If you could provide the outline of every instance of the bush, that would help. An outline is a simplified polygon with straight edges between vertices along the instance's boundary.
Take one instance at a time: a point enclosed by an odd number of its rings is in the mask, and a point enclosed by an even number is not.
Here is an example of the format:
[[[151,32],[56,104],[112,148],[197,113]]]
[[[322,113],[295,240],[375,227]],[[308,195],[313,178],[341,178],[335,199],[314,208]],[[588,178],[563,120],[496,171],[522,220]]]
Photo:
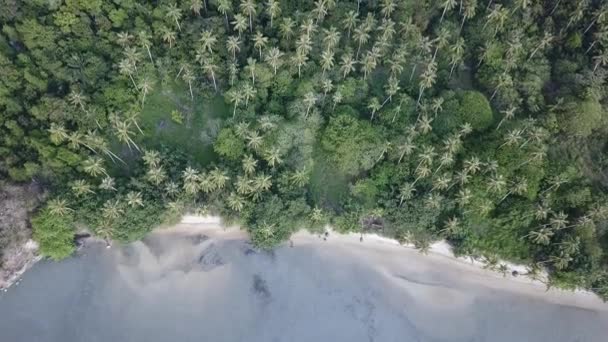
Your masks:
[[[33,229],[33,237],[39,244],[41,254],[49,257],[55,260],[60,260],[65,258],[72,254],[75,248],[74,243],[74,237],[73,220],[70,214],[62,216],[53,215],[46,209],[37,214],[31,221]]]
[[[465,91],[461,96],[460,101],[459,116],[461,117],[462,121],[470,123],[475,130],[482,131],[488,128],[493,123],[493,113],[487,98],[482,93],[475,91]]]

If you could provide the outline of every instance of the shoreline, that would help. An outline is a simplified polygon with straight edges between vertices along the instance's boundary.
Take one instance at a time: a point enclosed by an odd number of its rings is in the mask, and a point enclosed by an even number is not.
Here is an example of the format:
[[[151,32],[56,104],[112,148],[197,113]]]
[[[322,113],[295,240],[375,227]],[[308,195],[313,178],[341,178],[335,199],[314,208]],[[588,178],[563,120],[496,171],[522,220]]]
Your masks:
[[[493,289],[508,291],[559,304],[593,309],[608,310],[608,304],[602,301],[595,293],[582,289],[571,290],[554,287],[548,289],[545,282],[525,276],[527,266],[499,260],[497,265],[503,264],[508,267],[505,273],[487,268],[482,261],[466,257],[459,257],[454,255],[451,246],[444,240],[433,243],[426,254],[422,254],[411,244],[407,245],[401,244],[396,240],[374,234],[362,234],[364,242],[360,241],[360,233],[341,234],[334,231],[328,226],[329,237],[325,240],[317,235],[303,229],[295,233],[290,239],[295,245],[304,244],[326,243],[335,247],[350,249],[354,248],[363,249],[375,254],[402,254],[410,259],[406,259],[415,262],[436,264],[452,271],[461,272],[474,282]],[[237,226],[223,226],[221,218],[217,216],[206,216],[184,215],[181,222],[173,226],[154,230],[152,233],[204,234],[211,237],[235,239],[248,239],[248,234]],[[542,271],[537,278],[546,279],[547,273]],[[519,275],[513,276],[512,271],[517,271]]]

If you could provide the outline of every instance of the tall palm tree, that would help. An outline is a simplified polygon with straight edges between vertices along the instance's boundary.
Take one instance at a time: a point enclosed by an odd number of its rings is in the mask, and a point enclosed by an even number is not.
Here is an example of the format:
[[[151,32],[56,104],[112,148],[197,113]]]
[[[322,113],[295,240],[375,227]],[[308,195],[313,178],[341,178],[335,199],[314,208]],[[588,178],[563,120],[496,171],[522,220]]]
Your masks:
[[[326,0],[317,0],[314,4],[314,8],[312,9],[311,14],[316,17],[316,21],[317,23],[323,20],[323,18],[327,15],[328,11],[328,10],[326,6]]]
[[[275,0],[267,0],[266,8],[266,12],[268,16],[270,19],[270,27],[272,30],[273,26],[273,20],[281,14],[281,10],[280,6],[279,1]]]
[[[332,106],[332,110],[335,110],[336,105],[341,103],[343,101],[343,97],[341,92],[339,90],[335,92],[332,97],[332,101],[333,105]]]
[[[342,21],[342,24],[347,31],[349,33],[348,34],[349,39],[351,35],[351,31],[357,26],[359,14],[356,12],[351,10],[345,14],[345,16]]]
[[[234,36],[231,36],[227,38],[226,45],[227,50],[233,55],[233,59],[236,60],[236,53],[241,51],[240,50],[240,44],[241,42],[239,38]]]
[[[302,53],[298,52],[292,56],[292,61],[298,68],[298,78],[302,77],[301,76],[301,68],[307,64],[308,59],[307,55],[306,55]]]
[[[277,74],[277,70],[282,64],[282,60],[281,58],[283,57],[284,53],[280,51],[277,47],[274,47],[270,48],[266,56],[265,57],[266,62],[273,68],[275,76]]]
[[[353,54],[349,52],[345,52],[341,57],[340,66],[340,70],[343,76],[343,78],[346,78],[350,73],[355,71],[355,66],[356,62],[353,58]]]
[[[206,59],[203,64],[203,70],[212,78],[214,86],[215,91],[217,92],[217,87],[215,75],[216,74],[217,66],[214,62],[209,59]]]
[[[231,193],[227,198],[226,202],[229,208],[234,211],[239,212],[243,210],[244,208],[245,202],[246,204],[245,199],[237,194],[233,193]]]
[[[317,98],[315,94],[311,91],[304,95],[303,103],[305,104],[307,109],[306,112],[305,116],[306,118],[309,114],[311,108],[316,104]]]
[[[144,107],[146,95],[151,91],[153,90],[153,82],[147,77],[145,77],[139,82],[138,87],[142,95],[142,108]]]
[[[255,77],[257,61],[253,58],[249,57],[247,60],[247,64],[245,67],[245,69],[247,69],[251,76],[252,80],[252,84],[255,85]]]
[[[137,192],[131,191],[126,195],[126,201],[129,206],[133,208],[139,207],[143,207],[144,205],[142,196],[141,192]]]
[[[416,191],[415,186],[413,183],[404,183],[399,189],[399,206],[401,206],[402,205],[404,201],[412,199]]]
[[[151,45],[151,35],[146,31],[141,30],[138,34],[138,40],[140,45],[145,48],[147,52],[150,59],[151,63],[154,63],[151,53],[150,49]]]
[[[207,51],[211,54],[213,54],[213,50],[214,46],[217,42],[217,38],[213,32],[209,30],[204,30],[201,34],[199,41],[203,50]]]
[[[218,0],[217,3],[217,8],[218,12],[222,14],[225,18],[226,25],[228,25],[228,12],[232,12],[233,10],[232,0]]]
[[[134,38],[129,32],[120,32],[118,33],[117,34],[117,41],[120,46],[124,48],[131,44],[131,43]]]
[[[243,13],[248,15],[249,19],[250,32],[253,32],[252,25],[253,16],[257,13],[256,5],[254,0],[242,0],[239,6],[241,10]]]
[[[286,41],[292,38],[295,34],[294,29],[296,25],[295,21],[291,18],[288,17],[284,17],[279,27],[279,33],[281,38],[285,41]]]
[[[62,124],[52,123],[48,131],[50,135],[50,139],[54,144],[59,145],[60,144],[68,138],[67,130],[65,128]]]
[[[335,27],[331,26],[329,29],[325,29],[323,30],[324,34],[323,41],[327,50],[333,49],[333,48],[337,46],[340,40],[340,34]]]
[[[309,173],[307,169],[302,169],[295,171],[290,177],[290,181],[294,186],[299,187],[303,187],[308,183],[309,179]]]
[[[451,11],[452,10],[456,7],[457,3],[457,1],[455,0],[442,0],[442,2],[439,6],[443,8],[442,14],[440,20],[440,24],[442,22],[447,11]]]
[[[267,162],[270,167],[273,168],[277,165],[281,163],[282,163],[281,155],[280,150],[279,148],[271,148],[264,154],[264,158]]]
[[[535,49],[533,50],[528,59],[529,59],[533,58],[536,53],[540,50],[544,50],[545,49],[551,44],[555,37],[549,32],[545,32],[542,39],[541,40]]]
[[[165,43],[169,44],[169,48],[172,48],[173,44],[175,44],[176,40],[176,33],[170,29],[165,26],[162,26],[160,30],[161,35],[162,39]]]
[[[381,8],[380,12],[384,17],[385,18],[389,18],[396,9],[397,7],[395,0],[383,0],[381,4]]]
[[[382,104],[383,107],[387,102],[392,102],[392,97],[398,93],[400,89],[399,82],[397,78],[390,76],[387,84],[385,87],[387,97]]]
[[[244,172],[248,175],[250,175],[254,173],[257,165],[257,162],[252,155],[246,155],[243,160],[242,163],[243,168]]]
[[[325,76],[325,73],[333,68],[334,64],[334,53],[330,50],[328,49],[323,52],[321,56],[321,67],[323,72],[323,76]]]
[[[146,174],[146,176],[147,180],[156,185],[158,185],[164,181],[167,177],[167,176],[162,166],[150,166]]]
[[[127,59],[124,59],[120,61],[118,65],[119,73],[123,75],[128,75],[135,89],[137,89],[137,86],[132,75],[135,71],[135,65]]]
[[[174,4],[170,4],[167,8],[165,16],[175,21],[179,31],[181,32],[181,25],[180,27],[179,20],[181,19],[182,15],[181,10]]]
[[[68,95],[68,102],[72,105],[79,108],[84,112],[86,112],[84,105],[87,100],[87,98],[82,92],[75,89],[72,89]]]
[[[116,187],[115,186],[115,182],[114,178],[107,176],[104,178],[103,178],[99,186],[100,189],[110,191],[117,191]]]
[[[261,147],[263,143],[263,137],[258,134],[258,132],[254,131],[252,133],[251,131],[247,137],[248,142],[247,143],[248,147],[254,150],[259,150]]]
[[[367,110],[368,108],[371,112],[370,122],[371,120],[372,122],[374,118],[376,113],[382,108],[382,106],[379,101],[378,98],[374,97],[372,98],[371,98],[367,106]]]
[[[93,194],[94,192],[90,184],[84,180],[75,180],[71,185],[71,191],[78,197],[80,197],[89,194]]]
[[[132,145],[136,150],[141,151],[137,144],[133,140],[131,137],[134,133],[130,129],[130,123],[124,122],[126,121],[115,120],[113,124],[114,134],[120,142],[127,144],[128,147],[131,148]]]
[[[203,4],[202,0],[190,0],[190,9],[195,15],[200,16],[201,9],[203,8]]]
[[[506,121],[512,120],[515,116],[515,113],[517,109],[517,108],[513,106],[500,112],[504,115],[503,117],[499,123],[496,128],[496,130],[499,130],[502,124]]]
[[[90,157],[84,161],[83,164],[83,171],[93,177],[96,177],[103,174],[104,175],[108,175],[103,165],[103,161],[101,158],[97,157]]]
[[[332,90],[334,86],[331,80],[332,79],[323,79],[321,82],[321,87],[325,96]]]
[[[241,102],[244,100],[244,96],[242,92],[236,90],[232,90],[226,93],[226,94],[229,100],[229,101],[233,103],[233,119],[236,115],[236,110]]]
[[[65,199],[54,198],[56,199],[49,200],[47,204],[47,207],[49,211],[52,215],[59,216],[65,216],[71,212],[75,211],[74,210],[68,207],[67,202]]]
[[[307,55],[312,49],[312,41],[310,35],[304,33],[300,35],[300,36],[296,42],[296,52],[302,54]]]
[[[103,205],[102,210],[101,208],[102,216],[106,219],[111,221],[117,219],[122,215],[124,211],[121,206],[119,200],[107,200]]]
[[[366,29],[363,25],[361,25],[355,29],[353,36],[358,45],[358,46],[355,59],[358,59],[361,48],[362,45],[367,43],[370,39],[370,35]]]
[[[265,48],[268,43],[269,39],[262,34],[261,32],[257,31],[254,37],[253,36],[254,48],[255,48],[259,50],[259,55],[260,61],[262,58],[262,49]]]
[[[245,106],[248,107],[248,104],[250,100],[254,99],[257,93],[257,91],[253,86],[249,84],[245,84],[242,89],[244,98],[245,100]]]
[[[242,33],[246,30],[247,24],[247,18],[240,14],[235,14],[234,16],[234,20],[231,22],[234,27],[234,31],[235,30],[239,33],[239,37],[241,37]]]
[[[477,9],[477,1],[465,1],[463,5],[461,7],[462,19],[460,27],[461,32],[463,28],[466,20],[469,20],[475,17]]]

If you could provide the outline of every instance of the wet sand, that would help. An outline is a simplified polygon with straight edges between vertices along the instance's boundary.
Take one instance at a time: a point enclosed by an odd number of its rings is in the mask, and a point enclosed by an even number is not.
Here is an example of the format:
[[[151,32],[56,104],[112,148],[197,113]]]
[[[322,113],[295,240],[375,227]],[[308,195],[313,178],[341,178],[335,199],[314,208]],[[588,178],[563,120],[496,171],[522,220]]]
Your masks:
[[[366,240],[362,243],[355,237],[331,236],[326,241],[302,232],[294,237],[294,247],[284,246],[270,252],[254,251],[239,231],[219,231],[207,225],[181,225],[173,230],[154,233],[141,242],[105,249],[103,244],[93,244],[83,249],[74,257],[59,263],[42,261],[27,272],[19,285],[0,295],[0,335],[2,341],[62,341],[147,341],[407,341],[604,341],[608,322],[608,306],[592,296],[555,291],[545,292],[543,287],[523,280],[504,279],[500,275],[438,255],[423,256],[415,251],[378,240]]]

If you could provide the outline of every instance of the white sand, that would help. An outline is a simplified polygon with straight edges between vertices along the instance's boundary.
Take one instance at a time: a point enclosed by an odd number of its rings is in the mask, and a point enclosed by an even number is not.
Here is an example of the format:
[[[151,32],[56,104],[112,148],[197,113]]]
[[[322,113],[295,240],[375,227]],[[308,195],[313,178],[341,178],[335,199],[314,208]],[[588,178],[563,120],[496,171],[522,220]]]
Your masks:
[[[553,303],[608,310],[608,306],[591,292],[582,290],[571,291],[555,288],[547,289],[545,283],[525,276],[528,270],[525,265],[520,265],[501,260],[497,263],[507,266],[506,274],[484,268],[485,264],[480,261],[465,257],[457,257],[453,254],[451,246],[445,241],[439,241],[432,244],[427,255],[422,255],[411,245],[402,245],[395,240],[374,234],[363,234],[363,242],[360,242],[361,233],[339,234],[332,231],[331,227],[326,227],[330,234],[328,241],[324,241],[315,235],[305,231],[300,231],[290,239],[297,244],[304,244],[326,243],[333,246],[337,245],[363,251],[372,252],[376,255],[369,260],[370,265],[376,263],[380,265],[387,260],[379,254],[386,253],[397,260],[406,258],[410,264],[415,266],[417,262],[422,265],[430,264],[439,269],[449,269],[453,272],[462,272],[462,276],[481,285],[491,288],[511,291],[525,295],[537,297]],[[246,232],[235,226],[227,227],[223,226],[221,218],[217,216],[205,216],[185,215],[179,225],[158,232],[165,233],[183,233],[188,234],[199,233],[218,238],[247,238]],[[514,277],[512,271],[516,271],[520,274]],[[540,274],[539,278],[546,278],[546,274]],[[374,258],[380,258],[382,261],[375,261]]]

